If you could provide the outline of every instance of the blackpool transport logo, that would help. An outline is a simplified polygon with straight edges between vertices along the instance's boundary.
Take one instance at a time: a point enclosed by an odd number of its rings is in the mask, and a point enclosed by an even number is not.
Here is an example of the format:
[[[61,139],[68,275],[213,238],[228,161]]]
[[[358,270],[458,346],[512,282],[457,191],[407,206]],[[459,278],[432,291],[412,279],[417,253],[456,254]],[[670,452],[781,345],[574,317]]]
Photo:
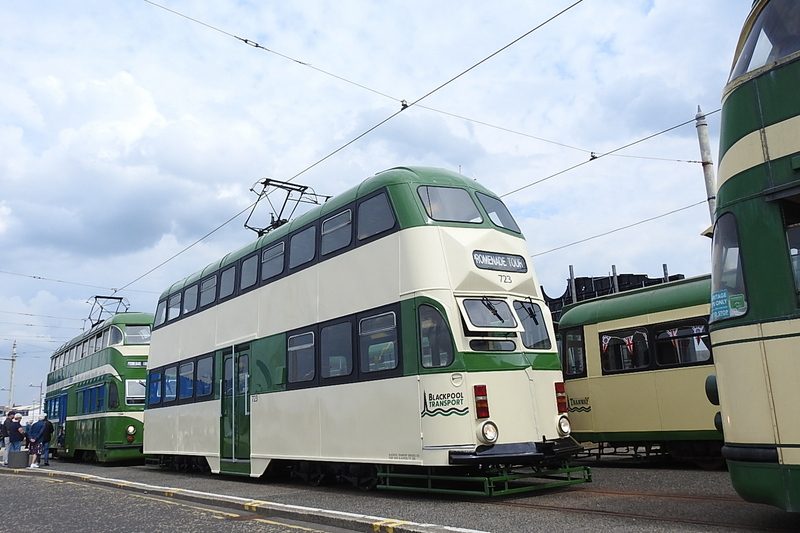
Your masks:
[[[468,414],[469,410],[464,403],[463,392],[431,393],[423,392],[423,409],[421,413],[421,417],[430,416],[448,416],[452,415],[463,416]]]

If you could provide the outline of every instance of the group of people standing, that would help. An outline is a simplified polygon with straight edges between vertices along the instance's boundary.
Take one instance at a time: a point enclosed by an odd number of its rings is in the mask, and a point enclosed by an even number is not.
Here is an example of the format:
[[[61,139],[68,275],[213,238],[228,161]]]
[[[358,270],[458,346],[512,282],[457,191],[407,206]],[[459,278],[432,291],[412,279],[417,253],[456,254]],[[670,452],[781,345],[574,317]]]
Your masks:
[[[27,442],[29,461],[29,468],[38,468],[41,461],[45,466],[49,465],[49,445],[54,429],[46,414],[42,414],[36,422],[26,427],[22,425],[22,415],[13,411],[8,412],[0,427],[0,435],[3,439],[4,448],[3,453],[3,465],[8,467],[9,453],[22,451],[22,444]]]

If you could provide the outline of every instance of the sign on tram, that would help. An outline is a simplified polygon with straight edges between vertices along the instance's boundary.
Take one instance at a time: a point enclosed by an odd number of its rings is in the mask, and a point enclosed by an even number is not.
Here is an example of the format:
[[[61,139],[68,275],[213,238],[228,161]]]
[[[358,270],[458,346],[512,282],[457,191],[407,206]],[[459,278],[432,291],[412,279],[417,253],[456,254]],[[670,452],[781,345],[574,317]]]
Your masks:
[[[514,272],[523,273],[527,272],[527,266],[524,257],[517,255],[490,252],[475,250],[473,253],[473,259],[476,266],[481,269],[510,272]]]

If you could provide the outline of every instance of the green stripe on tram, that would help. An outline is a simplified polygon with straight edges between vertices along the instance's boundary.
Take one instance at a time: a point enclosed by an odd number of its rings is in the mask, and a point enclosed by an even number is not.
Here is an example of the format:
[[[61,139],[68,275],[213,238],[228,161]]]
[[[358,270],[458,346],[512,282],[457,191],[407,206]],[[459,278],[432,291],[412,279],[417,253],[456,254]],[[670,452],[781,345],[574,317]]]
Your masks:
[[[720,135],[720,159],[739,140],[746,135],[761,128],[775,124],[800,114],[800,100],[796,95],[800,82],[800,58],[778,69],[745,82],[735,88],[725,100]],[[757,107],[752,104],[757,101],[761,104]]]

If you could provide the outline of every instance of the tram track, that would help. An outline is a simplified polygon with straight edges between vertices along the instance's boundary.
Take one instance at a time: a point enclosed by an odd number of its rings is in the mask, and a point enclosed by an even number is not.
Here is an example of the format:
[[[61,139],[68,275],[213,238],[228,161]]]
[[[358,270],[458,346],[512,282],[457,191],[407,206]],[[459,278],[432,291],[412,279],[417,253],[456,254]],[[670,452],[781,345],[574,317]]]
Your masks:
[[[641,498],[656,498],[686,500],[727,502],[742,503],[741,498],[733,496],[721,496],[701,495],[673,493],[641,492],[635,492],[615,490],[600,489],[576,486],[571,489],[576,492],[582,492],[600,495],[613,496],[623,496]]]

